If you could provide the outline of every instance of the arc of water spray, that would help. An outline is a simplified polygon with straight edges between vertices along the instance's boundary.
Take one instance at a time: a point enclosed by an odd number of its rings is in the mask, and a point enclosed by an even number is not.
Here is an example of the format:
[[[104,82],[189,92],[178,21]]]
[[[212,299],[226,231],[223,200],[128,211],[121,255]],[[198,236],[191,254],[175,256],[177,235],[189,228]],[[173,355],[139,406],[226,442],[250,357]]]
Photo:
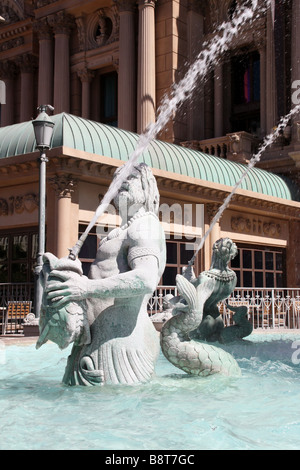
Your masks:
[[[275,131],[267,136],[264,140],[260,147],[258,151],[250,160],[246,169],[234,186],[231,192],[225,199],[223,203],[215,215],[208,229],[203,237],[200,242],[193,256],[187,265],[192,266],[194,263],[197,255],[202,248],[208,236],[216,223],[220,218],[225,210],[228,206],[232,198],[243,181],[257,162],[259,162],[261,157],[264,152],[276,139],[280,135],[282,131],[287,125],[289,121],[294,115],[299,113],[300,109],[300,104],[296,105],[286,116],[282,117]]]
[[[263,7],[258,8],[259,0],[251,0],[251,6],[241,6],[237,10],[232,21],[224,22],[217,29],[218,34],[210,41],[204,44],[204,49],[198,54],[197,58],[181,81],[173,86],[170,95],[166,94],[158,110],[158,116],[156,122],[149,125],[145,132],[139,137],[136,148],[124,166],[122,171],[117,174],[100,204],[97,209],[93,218],[85,231],[81,236],[76,244],[70,251],[69,258],[75,260],[88,234],[99,218],[107,209],[109,204],[117,194],[122,184],[131,173],[133,168],[141,155],[145,152],[150,143],[168,122],[178,108],[192,93],[199,79],[202,79],[213,64],[217,62],[220,55],[228,50],[233,40],[235,39],[244,23],[253,19],[270,6],[272,0],[266,0]]]

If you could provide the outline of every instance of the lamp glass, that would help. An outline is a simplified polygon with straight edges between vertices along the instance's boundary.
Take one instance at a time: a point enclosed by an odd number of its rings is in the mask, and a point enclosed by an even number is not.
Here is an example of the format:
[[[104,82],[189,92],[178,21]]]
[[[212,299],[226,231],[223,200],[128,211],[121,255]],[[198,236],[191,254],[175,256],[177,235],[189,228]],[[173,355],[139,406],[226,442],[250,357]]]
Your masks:
[[[37,147],[43,149],[49,149],[52,136],[54,123],[48,121],[40,120],[42,121],[36,120],[33,123]]]

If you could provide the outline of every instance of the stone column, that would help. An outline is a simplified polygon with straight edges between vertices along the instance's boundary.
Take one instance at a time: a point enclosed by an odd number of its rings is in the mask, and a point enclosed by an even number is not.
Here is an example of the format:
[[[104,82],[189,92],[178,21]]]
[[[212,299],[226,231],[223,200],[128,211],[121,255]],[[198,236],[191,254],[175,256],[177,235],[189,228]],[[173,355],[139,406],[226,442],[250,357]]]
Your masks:
[[[300,18],[300,0],[293,0],[292,11],[292,26],[291,49],[291,78],[292,84],[295,82],[300,80],[300,47],[299,40]],[[299,113],[293,117],[292,134],[292,142],[299,145],[297,134],[297,125],[296,123],[300,121],[300,113]],[[298,83],[296,88],[292,89],[292,93],[299,89]],[[292,106],[297,104],[296,99],[295,103],[292,103]],[[299,92],[296,97],[299,98]]]
[[[192,64],[196,59],[202,47],[204,35],[204,18],[202,10],[197,0],[188,0],[187,19],[187,46],[189,63]],[[188,120],[188,140],[201,140],[205,138],[204,123],[204,85],[200,82],[199,86],[196,87],[197,92],[194,93],[192,99],[192,105],[188,107],[187,122]]]
[[[34,90],[33,86],[34,80],[34,70],[37,64],[35,58],[29,54],[25,54],[19,59],[18,63],[20,68],[21,80],[21,92],[20,115],[20,122],[28,121],[32,119],[34,112]]]
[[[74,24],[72,17],[64,13],[64,11],[61,11],[56,14],[49,16],[48,21],[54,30],[55,40],[54,76],[54,98],[53,103],[56,114],[63,112],[70,112],[70,71],[69,60],[70,56],[69,45],[69,38],[71,30]]]
[[[155,60],[155,0],[139,0],[139,22],[138,45],[138,86],[137,109],[137,129],[138,133],[143,133],[148,124],[155,122],[156,100]]]
[[[49,181],[56,194],[56,237],[56,256],[60,258],[67,256],[69,252],[68,249],[74,245],[74,231],[72,227],[72,195],[77,184],[77,181],[70,175],[57,175],[54,177],[49,179]],[[78,221],[76,221],[77,232],[75,238],[78,236]]]
[[[45,19],[38,22],[34,23],[33,28],[37,32],[39,39],[39,64],[38,87],[38,105],[43,104],[53,104],[53,36],[50,27]]]
[[[5,82],[6,99],[6,103],[1,106],[1,128],[15,123],[14,119],[15,113],[15,78],[17,74],[17,67],[15,63],[9,60],[0,62],[0,79]]]
[[[81,81],[82,85],[82,103],[81,116],[86,119],[90,119],[90,84],[94,76],[94,72],[93,72],[86,67],[82,69],[77,71],[77,73]]]
[[[223,134],[223,66],[222,62],[218,62],[214,69],[214,137],[221,137]]]
[[[118,127],[122,129],[135,132],[136,128],[136,78],[135,43],[135,19],[134,15],[135,9],[135,0],[119,0],[118,5],[119,3],[120,24],[119,29],[119,63],[118,86]]]

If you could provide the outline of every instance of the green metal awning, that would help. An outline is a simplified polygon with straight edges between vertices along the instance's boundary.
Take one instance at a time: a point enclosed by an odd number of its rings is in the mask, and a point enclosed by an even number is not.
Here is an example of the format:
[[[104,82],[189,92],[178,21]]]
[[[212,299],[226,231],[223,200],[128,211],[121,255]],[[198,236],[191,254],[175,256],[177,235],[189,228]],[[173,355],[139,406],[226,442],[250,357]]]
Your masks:
[[[52,144],[52,148],[64,146],[90,153],[127,161],[134,150],[139,136],[134,133],[65,113],[51,116],[55,123]],[[245,170],[246,166],[242,164],[162,141],[154,140],[150,144],[147,150],[142,157],[143,161],[151,167],[169,172],[229,186],[234,186]],[[297,188],[285,178],[261,169],[253,167],[241,184],[239,188],[262,194],[288,200],[299,200]],[[35,142],[32,121],[17,124],[0,129],[0,158],[26,154],[35,151]]]

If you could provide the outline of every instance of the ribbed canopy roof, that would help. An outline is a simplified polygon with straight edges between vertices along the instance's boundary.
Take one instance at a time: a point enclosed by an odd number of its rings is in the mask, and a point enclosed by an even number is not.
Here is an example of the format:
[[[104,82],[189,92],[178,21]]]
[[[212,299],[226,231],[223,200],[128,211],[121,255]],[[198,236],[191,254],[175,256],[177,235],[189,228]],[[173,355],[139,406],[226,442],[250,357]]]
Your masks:
[[[134,150],[138,139],[137,134],[85,119],[65,113],[61,113],[50,118],[55,122],[52,144],[52,148],[63,146],[90,153],[127,161]],[[230,186],[234,186],[245,170],[245,165],[190,149],[160,141],[154,139],[143,156],[143,161],[151,167],[186,176],[192,177],[206,181]],[[262,194],[289,200],[299,200],[294,184],[284,178],[261,169],[253,167],[243,181],[240,188]],[[17,124],[0,129],[0,158],[25,154],[35,151],[35,142],[32,121]]]

